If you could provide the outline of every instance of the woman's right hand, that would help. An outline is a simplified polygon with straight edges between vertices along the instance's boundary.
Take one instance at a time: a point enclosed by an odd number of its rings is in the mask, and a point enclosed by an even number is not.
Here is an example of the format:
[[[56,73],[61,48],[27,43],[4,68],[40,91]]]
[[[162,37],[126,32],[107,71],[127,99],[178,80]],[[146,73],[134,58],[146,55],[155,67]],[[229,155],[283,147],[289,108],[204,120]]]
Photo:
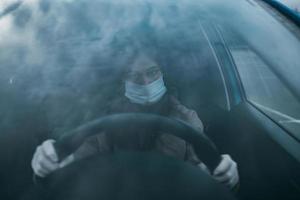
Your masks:
[[[32,160],[31,165],[34,172],[37,176],[41,177],[45,177],[52,172],[69,164],[74,161],[74,157],[73,154],[72,154],[59,163],[58,161],[58,157],[55,151],[54,145],[55,141],[56,140],[49,140],[51,139],[44,141],[41,145],[37,147]]]

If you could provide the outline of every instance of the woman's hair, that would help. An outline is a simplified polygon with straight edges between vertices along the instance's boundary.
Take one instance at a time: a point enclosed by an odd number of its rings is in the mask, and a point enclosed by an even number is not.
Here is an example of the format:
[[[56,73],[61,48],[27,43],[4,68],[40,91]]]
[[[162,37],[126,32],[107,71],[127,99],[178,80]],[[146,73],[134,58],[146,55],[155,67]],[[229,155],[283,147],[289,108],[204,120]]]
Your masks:
[[[110,46],[113,50],[108,60],[112,70],[112,76],[114,77],[112,82],[113,88],[113,92],[110,97],[110,102],[117,100],[124,97],[125,91],[124,82],[126,74],[131,66],[133,65],[136,59],[142,55],[155,62],[160,68],[163,75],[165,84],[167,88],[167,93],[177,97],[177,92],[174,86],[171,75],[169,73],[168,58],[164,56],[166,54],[163,48],[159,47],[157,39],[153,33],[152,35],[152,30],[150,26],[146,23],[141,23],[141,24],[129,30],[124,30],[114,36],[114,38],[111,43]]]
[[[164,64],[164,62],[159,62],[162,60],[154,53],[156,52],[146,52],[146,54],[143,50],[143,52],[134,52],[134,54],[126,56],[126,57],[128,60],[124,62],[123,62],[125,66],[120,66],[120,70],[118,76],[117,76],[118,92],[124,95],[125,91],[124,85],[124,81],[127,74],[130,69],[131,65],[133,65],[136,59],[137,59],[141,56],[148,57],[146,58],[152,61],[155,62],[160,69],[162,73],[165,84],[169,94],[170,92],[174,95],[176,95],[176,91],[171,77],[168,73],[168,69],[167,68]]]

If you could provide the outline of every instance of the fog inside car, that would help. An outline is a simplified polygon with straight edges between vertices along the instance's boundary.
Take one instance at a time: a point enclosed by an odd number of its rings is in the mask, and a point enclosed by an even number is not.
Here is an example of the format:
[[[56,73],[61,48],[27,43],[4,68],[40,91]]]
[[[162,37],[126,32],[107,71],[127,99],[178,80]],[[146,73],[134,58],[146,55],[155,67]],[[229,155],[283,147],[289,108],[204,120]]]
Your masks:
[[[134,51],[143,52],[149,51],[153,54],[160,55],[161,59],[169,69],[171,76],[174,71],[180,71],[182,76],[188,76],[192,81],[194,69],[208,64],[212,58],[207,52],[211,51],[207,36],[207,27],[215,26],[221,30],[230,30],[234,35],[229,35],[230,39],[234,40],[236,35],[241,38],[268,62],[274,65],[275,70],[282,74],[285,79],[293,80],[295,93],[300,93],[294,86],[300,83],[296,72],[299,65],[298,53],[300,48],[299,41],[261,9],[254,1],[228,1],[225,5],[215,1],[153,1],[94,1],[90,2],[82,1],[47,1],[29,0],[22,2],[18,9],[7,15],[2,16],[0,20],[1,30],[0,34],[1,92],[7,98],[2,98],[1,113],[8,117],[15,109],[10,109],[14,101],[20,106],[18,112],[25,108],[19,104],[44,105],[45,112],[54,132],[60,132],[71,127],[75,124],[91,118],[94,104],[98,104],[96,108],[100,110],[104,103],[98,103],[117,92],[113,88],[117,71],[129,61]],[[1,126],[13,126],[15,121],[7,117]],[[272,37],[267,36],[272,33]]]
[[[300,35],[299,31],[279,21],[257,1],[253,0],[242,1],[228,0],[224,2],[216,0],[102,0],[87,1],[83,0],[26,0],[22,1],[4,1],[0,3],[0,137],[4,138],[0,143],[6,150],[0,152],[1,163],[5,163],[11,153],[16,153],[11,147],[17,139],[18,144],[37,144],[48,137],[58,138],[64,133],[90,121],[105,115],[109,104],[123,91],[121,75],[126,67],[132,63],[135,56],[140,54],[153,56],[166,73],[164,76],[168,83],[176,86],[178,97],[185,96],[182,100],[188,107],[193,108],[209,103],[227,111],[231,110],[230,101],[237,105],[242,101],[239,97],[227,95],[227,87],[222,84],[225,80],[222,76],[221,62],[227,59],[237,65],[237,71],[242,77],[246,95],[252,103],[289,131],[292,136],[299,139],[300,120],[300,81],[299,77],[300,71]],[[260,75],[274,79],[274,85],[283,90],[279,92],[258,81]],[[267,95],[260,93],[260,89],[267,91]],[[25,169],[31,173],[29,164]],[[280,108],[290,102],[285,109]],[[196,87],[200,92],[194,92]],[[7,139],[14,135],[13,139]],[[204,115],[204,125],[206,120]]]

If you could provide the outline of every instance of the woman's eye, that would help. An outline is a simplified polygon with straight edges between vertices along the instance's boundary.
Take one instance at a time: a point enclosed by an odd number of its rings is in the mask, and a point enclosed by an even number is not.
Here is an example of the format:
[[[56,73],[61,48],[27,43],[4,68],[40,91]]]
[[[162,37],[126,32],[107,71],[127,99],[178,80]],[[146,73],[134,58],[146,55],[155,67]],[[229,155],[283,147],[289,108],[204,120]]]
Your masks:
[[[132,73],[131,73],[127,75],[127,78],[133,80],[139,77],[137,76],[139,75]]]
[[[149,72],[148,71],[148,76],[152,76],[152,77],[157,75],[158,73],[158,71],[157,70],[153,70]]]
[[[134,74],[133,77],[134,79],[138,79],[141,75],[137,74]]]
[[[157,75],[156,74],[156,72],[154,71],[152,71],[147,74],[151,76]]]

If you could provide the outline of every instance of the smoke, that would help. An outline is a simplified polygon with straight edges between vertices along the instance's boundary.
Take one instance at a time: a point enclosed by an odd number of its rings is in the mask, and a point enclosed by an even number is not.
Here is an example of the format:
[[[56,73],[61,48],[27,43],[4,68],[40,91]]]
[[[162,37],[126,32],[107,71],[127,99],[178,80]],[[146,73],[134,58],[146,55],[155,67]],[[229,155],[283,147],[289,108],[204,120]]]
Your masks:
[[[220,41],[213,41],[219,29],[229,47],[241,43],[252,49],[268,63],[273,66],[275,71],[299,94],[300,81],[299,76],[300,35],[298,30],[288,23],[284,25],[274,17],[254,0],[241,1],[231,0],[223,1],[211,0],[100,0],[25,0],[20,4],[8,8],[11,3],[18,3],[22,1],[0,1],[0,118],[1,136],[17,135],[10,140],[0,140],[3,148],[14,145],[14,140],[20,137],[20,144],[33,138],[41,140],[50,137],[55,137],[88,121],[104,114],[108,103],[118,94],[121,71],[131,63],[138,54],[142,53],[153,57],[160,65],[164,67],[190,107],[200,102],[202,97],[207,97],[216,90],[222,90],[222,84],[217,86],[201,84],[214,79],[220,80],[218,68],[211,46],[220,46]]]
[[[166,6],[160,5],[156,10],[150,2],[138,1],[134,2],[124,1],[115,2],[103,1],[43,1],[32,0],[24,1],[21,7],[1,19],[0,24],[2,28],[0,34],[0,53],[2,91],[6,90],[16,96],[22,104],[36,106],[45,113],[46,120],[53,128],[52,132],[62,132],[60,125],[63,130],[71,128],[102,113],[105,108],[105,101],[116,92],[117,72],[127,65],[137,53],[146,52],[154,52],[158,54],[158,44],[162,49],[171,49],[167,42],[179,49],[185,48],[184,43],[191,45],[198,38],[182,38],[185,32],[176,24],[181,22],[181,26],[186,26],[188,19],[183,18],[180,22],[171,19],[167,21],[162,20],[170,16],[176,16],[177,5]],[[2,101],[11,104],[10,98],[4,94]],[[161,12],[166,12],[165,16],[160,16]],[[152,28],[157,26],[157,30]]]
[[[209,65],[216,65],[204,34],[205,30],[204,23],[212,27],[217,26],[224,30],[229,30],[242,39],[267,60],[276,66],[278,71],[299,85],[299,80],[295,72],[299,66],[299,59],[294,59],[299,56],[300,48],[299,41],[295,36],[254,1],[228,1],[224,2],[207,0],[201,1],[186,0],[182,1],[154,1],[128,0],[110,1],[100,0],[96,1],[26,0],[18,8],[0,19],[0,53],[1,93],[3,105],[12,104],[8,93],[24,103],[39,107],[44,113],[53,127],[65,126],[69,128],[79,123],[99,115],[105,108],[105,102],[117,92],[118,71],[130,63],[136,54],[141,52],[153,55],[174,74],[175,78],[186,77],[192,81],[197,79],[200,75],[193,73],[202,66],[202,70]],[[72,125],[66,126],[69,121]],[[1,8],[6,4],[2,3]]]

